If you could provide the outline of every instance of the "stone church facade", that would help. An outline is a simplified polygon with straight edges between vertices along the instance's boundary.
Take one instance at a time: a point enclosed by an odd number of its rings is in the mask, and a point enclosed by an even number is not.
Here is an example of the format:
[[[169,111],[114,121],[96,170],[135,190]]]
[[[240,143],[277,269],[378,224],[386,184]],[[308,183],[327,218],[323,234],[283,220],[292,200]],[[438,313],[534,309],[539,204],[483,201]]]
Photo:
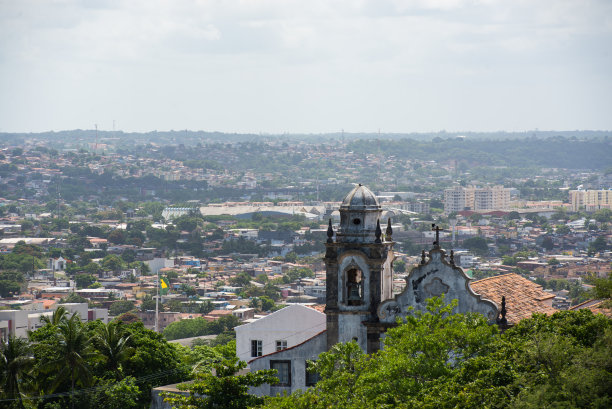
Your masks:
[[[444,294],[447,300],[458,299],[458,305],[455,311],[460,313],[471,312],[480,312],[493,324],[498,320],[499,308],[495,302],[484,298],[474,292],[469,285],[469,277],[454,263],[452,250],[449,258],[436,241],[428,253],[423,251],[420,264],[409,273],[404,291],[394,296],[392,292],[394,255],[391,222],[381,220],[382,209],[374,194],[366,187],[360,184],[352,189],[340,205],[340,226],[335,232],[330,221],[327,234],[326,251],[324,259],[326,270],[326,330],[296,346],[259,357],[249,362],[251,371],[273,368],[283,370],[281,386],[264,385],[251,391],[256,394],[267,395],[304,389],[313,382],[306,370],[306,361],[316,359],[319,354],[329,349],[338,342],[356,341],[365,352],[370,353],[380,350],[385,331],[396,324],[397,320],[416,310],[426,311],[426,299]]]

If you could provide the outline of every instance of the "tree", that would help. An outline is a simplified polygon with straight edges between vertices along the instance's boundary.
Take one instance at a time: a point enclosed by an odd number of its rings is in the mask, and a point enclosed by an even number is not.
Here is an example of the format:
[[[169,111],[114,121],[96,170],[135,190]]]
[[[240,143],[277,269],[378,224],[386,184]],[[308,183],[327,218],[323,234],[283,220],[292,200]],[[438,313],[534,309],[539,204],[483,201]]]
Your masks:
[[[608,246],[606,240],[604,236],[598,236],[595,240],[590,243],[588,249],[590,253],[594,253],[599,252],[606,250]]]
[[[91,362],[98,358],[98,354],[91,344],[91,340],[79,317],[75,312],[70,318],[62,322],[57,326],[59,342],[58,349],[59,358],[46,363],[45,369],[55,371],[55,381],[52,386],[53,389],[60,385],[63,380],[67,378],[70,380],[71,388],[71,398],[72,406],[74,406],[74,390],[77,383],[82,386],[88,386],[91,382]]]
[[[611,222],[612,220],[612,211],[611,209],[607,209],[603,208],[605,209],[600,209],[595,212],[594,211],[593,217],[597,222],[604,223]]]
[[[310,366],[322,378],[313,388],[284,397],[267,399],[267,408],[327,408],[331,407],[356,408],[368,407],[445,408],[513,407],[518,408],[551,407],[607,407],[611,400],[612,380],[609,369],[612,364],[612,355],[608,352],[612,341],[612,321],[600,314],[596,315],[587,310],[557,312],[551,316],[536,314],[501,334],[479,314],[451,314],[454,303],[444,306],[443,299],[428,300],[428,312],[408,317],[404,323],[387,331],[384,349],[372,355],[365,355],[356,343],[338,344],[319,356]]]
[[[476,254],[481,255],[488,255],[489,249],[487,243],[485,239],[481,237],[473,237],[463,241],[463,246]]]
[[[90,398],[87,406],[93,409],[101,409],[114,408],[118,409],[129,408],[139,408],[138,401],[141,391],[137,384],[136,378],[129,376],[117,382],[113,380],[103,381],[106,386]]]
[[[406,271],[406,264],[403,260],[399,259],[394,261],[394,268],[393,268],[395,272],[402,273]]]
[[[109,310],[110,315],[113,316],[117,316],[127,312],[131,311],[135,308],[133,302],[125,300],[115,301],[110,307]]]
[[[142,300],[141,307],[141,311],[146,312],[144,311],[148,311],[155,310],[156,306],[156,301],[149,295],[148,295]]]
[[[276,370],[264,370],[238,375],[239,371],[246,367],[246,363],[235,358],[231,358],[213,364],[214,373],[210,372],[198,373],[194,382],[179,385],[179,389],[190,391],[188,396],[162,392],[163,399],[175,408],[184,409],[204,408],[209,409],[217,408],[238,409],[245,409],[264,403],[264,398],[248,394],[249,388],[259,386],[266,383],[273,384],[277,383],[279,379],[275,376]]]
[[[133,250],[129,249],[127,249],[121,254],[121,258],[124,262],[129,263],[135,261],[136,254]]]
[[[243,287],[249,284],[250,284],[251,278],[246,272],[242,272],[234,276],[229,279],[230,285],[238,287]]]
[[[566,225],[556,225],[555,228],[555,232],[562,235],[569,234],[571,231],[570,227]]]
[[[56,326],[63,322],[65,322],[68,318],[68,312],[65,307],[60,305],[57,309],[54,310],[51,316],[43,315],[40,317],[40,321],[48,325]]]
[[[73,292],[71,292],[64,298],[60,299],[60,302],[65,304],[68,303],[88,303],[87,299]]]
[[[77,274],[75,278],[76,284],[78,289],[87,288],[98,280],[92,275],[90,274]]]
[[[508,220],[520,220],[521,218],[520,214],[516,211],[511,211],[504,217]]]
[[[104,270],[108,271],[112,271],[116,273],[120,271],[123,266],[123,261],[118,256],[114,255],[107,255],[103,260],[102,262],[102,266]]]
[[[179,346],[170,343],[160,334],[145,328],[141,321],[124,325],[125,335],[130,335],[130,343],[135,352],[122,365],[124,376],[133,376],[140,379],[139,385],[141,392],[139,399],[140,405],[149,401],[151,388],[161,385],[180,382],[188,379],[188,369],[180,362]]]
[[[17,338],[11,335],[6,342],[3,338],[0,342],[0,395],[5,399],[17,399],[16,407],[20,408],[24,408],[23,401],[25,385],[31,380],[29,372],[34,363],[34,359],[31,353],[27,339]]]
[[[133,348],[129,346],[129,342],[131,335],[125,333],[122,321],[113,321],[105,325],[100,326],[94,339],[94,343],[97,349],[104,358],[105,362],[105,368],[115,375],[115,379],[121,379],[123,376],[122,365],[134,352]]]
[[[102,270],[102,269],[99,264],[92,262],[90,262],[83,267],[83,270],[87,273],[91,275],[98,275]]]
[[[108,241],[114,244],[123,244],[125,241],[125,236],[122,230],[116,229],[111,232],[107,237]]]
[[[550,236],[546,236],[542,241],[542,248],[543,248],[548,251],[551,251],[554,247],[554,243],[551,237]]]

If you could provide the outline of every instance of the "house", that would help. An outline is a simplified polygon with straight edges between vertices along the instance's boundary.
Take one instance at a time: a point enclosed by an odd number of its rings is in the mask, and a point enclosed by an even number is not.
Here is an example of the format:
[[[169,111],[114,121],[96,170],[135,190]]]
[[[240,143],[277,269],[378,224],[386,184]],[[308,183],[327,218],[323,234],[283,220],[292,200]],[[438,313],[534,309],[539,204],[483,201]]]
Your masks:
[[[280,350],[290,348],[300,344],[325,330],[326,326],[326,315],[309,307],[298,304],[293,304],[255,321],[235,327],[236,335],[237,355],[239,359],[248,362],[255,358],[264,356]]]
[[[0,310],[0,338],[5,340],[10,336],[21,337],[26,338],[28,331],[33,331],[45,325],[40,319],[44,316],[50,317],[53,313],[53,309],[43,309],[42,303],[37,303],[36,307],[31,309],[15,310]],[[67,303],[61,305],[68,311],[69,315],[76,313],[80,318],[82,322],[93,321],[99,319],[108,324],[108,310],[104,309],[88,309],[88,303]],[[53,307],[60,307],[57,304]]]
[[[58,258],[49,258],[48,261],[48,267],[52,272],[57,271],[64,271],[66,267],[66,264],[67,260],[66,260],[61,256]]]

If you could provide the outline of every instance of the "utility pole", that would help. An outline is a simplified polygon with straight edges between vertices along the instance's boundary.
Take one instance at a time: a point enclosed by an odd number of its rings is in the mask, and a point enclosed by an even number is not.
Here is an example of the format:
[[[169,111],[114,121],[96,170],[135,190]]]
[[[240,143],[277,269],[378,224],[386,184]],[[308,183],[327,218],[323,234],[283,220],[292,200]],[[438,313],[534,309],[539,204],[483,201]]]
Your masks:
[[[158,329],[159,323],[158,324],[159,302],[159,288],[160,284],[159,279],[159,270],[157,271],[156,292],[156,299],[155,320],[155,325],[154,330],[157,334],[159,331],[159,327]]]

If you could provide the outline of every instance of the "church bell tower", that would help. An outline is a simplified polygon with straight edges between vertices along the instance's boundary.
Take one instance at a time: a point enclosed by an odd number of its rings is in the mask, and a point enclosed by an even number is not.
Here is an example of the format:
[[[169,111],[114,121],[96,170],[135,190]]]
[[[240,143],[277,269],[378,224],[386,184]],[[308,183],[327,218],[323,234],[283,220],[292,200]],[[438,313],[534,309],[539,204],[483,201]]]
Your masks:
[[[344,199],[340,207],[340,225],[335,237],[330,219],[327,235],[325,262],[326,268],[326,293],[327,339],[328,349],[337,343],[355,340],[366,353],[374,352],[380,348],[380,334],[382,329],[377,314],[377,309],[382,301],[392,298],[392,264],[394,259],[391,223],[388,219],[384,236],[381,227],[381,207],[373,192],[359,183]]]

